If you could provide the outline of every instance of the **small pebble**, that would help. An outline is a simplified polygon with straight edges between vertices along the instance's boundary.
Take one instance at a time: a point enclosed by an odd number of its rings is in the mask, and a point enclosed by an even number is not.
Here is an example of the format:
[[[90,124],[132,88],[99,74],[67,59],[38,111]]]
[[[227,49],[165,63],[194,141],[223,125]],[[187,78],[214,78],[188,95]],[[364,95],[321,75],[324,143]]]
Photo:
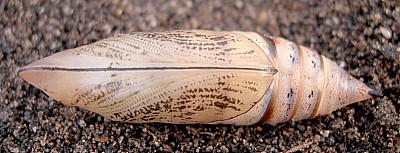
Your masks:
[[[260,126],[257,126],[256,129],[257,132],[260,132],[264,129]]]
[[[339,65],[341,68],[345,68],[346,66],[346,62],[342,60],[340,62],[339,60]]]
[[[237,131],[237,132],[235,133],[240,134],[244,132],[244,130],[241,126]]]
[[[314,141],[315,140],[317,142],[321,141],[321,136],[319,135],[315,135]]]
[[[173,150],[169,145],[165,144],[164,146],[163,144],[163,151],[168,152],[172,152]]]
[[[311,146],[313,147],[311,147],[313,151],[320,152],[321,152],[321,148],[315,144],[313,145]]]
[[[301,132],[304,132],[305,130],[305,126],[300,124],[298,124],[297,127]]]
[[[211,152],[212,151],[214,147],[212,146],[208,146],[206,149],[207,152]]]
[[[124,136],[120,136],[118,140],[118,143],[121,144],[124,139]]]
[[[326,138],[327,137],[329,136],[330,132],[329,130],[325,130],[321,133],[322,135],[322,136]]]
[[[32,128],[33,132],[36,133],[37,129],[37,127],[35,126],[33,127]]]
[[[257,23],[261,25],[266,24],[268,20],[268,14],[266,10],[261,10],[261,11],[258,15],[257,19]]]
[[[329,136],[327,140],[327,143],[331,146],[333,146],[335,144],[335,140],[333,136]]]
[[[388,28],[384,27],[380,27],[380,31],[383,36],[388,39],[391,39],[392,37],[392,31]]]
[[[225,145],[221,147],[221,150],[224,152],[229,152],[229,150]]]
[[[277,143],[277,139],[274,139],[271,143],[272,145],[276,145]]]
[[[86,124],[85,121],[81,119],[80,121],[79,119],[79,123],[78,123],[80,127],[84,128],[85,126],[86,128]]]
[[[18,147],[14,147],[11,151],[13,153],[18,153],[22,151],[18,148]]]
[[[242,0],[237,0],[235,3],[235,7],[239,9],[242,9],[244,5],[244,4]]]

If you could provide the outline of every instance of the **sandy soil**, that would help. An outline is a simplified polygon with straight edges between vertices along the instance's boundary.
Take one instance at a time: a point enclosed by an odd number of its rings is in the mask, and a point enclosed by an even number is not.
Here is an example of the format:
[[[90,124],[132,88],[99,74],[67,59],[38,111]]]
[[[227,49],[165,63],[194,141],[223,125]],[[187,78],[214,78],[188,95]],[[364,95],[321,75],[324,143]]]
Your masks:
[[[400,2],[391,0],[347,1],[326,0],[320,1],[264,1],[260,0],[248,1],[235,0],[231,1],[136,1],[80,1],[58,0],[46,1],[32,0],[28,1],[2,0],[0,4],[0,144],[0,152],[73,152],[92,151],[105,152],[128,151],[203,152],[280,152],[284,151],[329,152],[362,152],[366,151],[377,152],[400,152],[400,115],[400,76]],[[328,115],[293,123],[284,123],[277,126],[263,125],[246,126],[206,125],[133,124],[111,122],[95,114],[73,107],[65,106],[50,98],[36,88],[23,81],[15,74],[20,67],[59,51],[90,43],[116,34],[137,31],[163,31],[173,29],[196,29],[253,31],[274,36],[280,36],[316,50],[320,53],[336,62],[354,76],[373,88],[384,93],[384,97],[354,104]]]

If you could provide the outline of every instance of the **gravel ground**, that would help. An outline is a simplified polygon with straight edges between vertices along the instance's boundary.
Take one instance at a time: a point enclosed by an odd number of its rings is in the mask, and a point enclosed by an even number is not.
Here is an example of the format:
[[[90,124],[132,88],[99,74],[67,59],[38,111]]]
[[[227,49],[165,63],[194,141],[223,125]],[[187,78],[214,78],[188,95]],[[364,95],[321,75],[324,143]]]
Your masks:
[[[385,0],[344,1],[326,0],[280,1],[276,0],[266,2],[261,0],[247,1],[236,0],[232,1],[133,1],[80,1],[58,0],[45,1],[33,0],[26,1],[10,0],[1,0],[0,6],[0,152],[82,152],[86,151],[111,152],[141,151],[168,152],[278,152],[286,151],[325,152],[400,152],[400,97],[400,21],[400,2]],[[274,36],[280,36],[316,50],[320,53],[336,62],[354,76],[373,88],[384,93],[384,97],[351,105],[331,114],[304,121],[284,123],[277,126],[264,125],[242,126],[214,125],[129,124],[113,122],[93,113],[77,108],[62,105],[27,83],[16,75],[18,68],[59,51],[90,43],[116,34],[137,31],[164,31],[174,29],[196,29],[253,31]]]

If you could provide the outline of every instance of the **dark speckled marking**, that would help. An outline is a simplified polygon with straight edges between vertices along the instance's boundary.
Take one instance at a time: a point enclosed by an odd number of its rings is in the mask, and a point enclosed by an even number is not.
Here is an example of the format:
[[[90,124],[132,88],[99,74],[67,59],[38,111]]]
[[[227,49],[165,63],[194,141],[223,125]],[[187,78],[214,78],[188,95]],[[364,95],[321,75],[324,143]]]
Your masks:
[[[121,105],[125,101],[119,101],[114,98],[113,93],[119,93],[117,91],[137,85],[130,79],[109,82],[91,87],[88,88],[80,92],[81,94],[77,95],[77,101],[90,104],[98,104],[98,110],[103,109],[113,113],[109,117],[112,119],[131,122],[154,121],[161,121],[166,122],[166,119],[177,120],[178,117],[183,119],[187,122],[202,123],[195,115],[206,110],[218,109],[215,115],[221,114],[225,111],[233,112],[236,111],[243,111],[241,107],[244,105],[248,105],[241,99],[234,96],[238,94],[252,92],[258,93],[259,83],[252,81],[235,82],[229,81],[238,77],[235,73],[227,73],[225,74],[206,74],[200,82],[191,82],[189,81],[176,88],[160,93],[163,89],[156,86],[142,91],[133,92],[130,96],[124,99],[136,101],[142,99],[141,105],[144,104],[149,104],[138,107],[134,107],[127,109],[121,108],[125,111],[116,111],[119,109],[108,109],[111,108],[115,108],[115,105]],[[175,96],[171,97],[166,95],[177,95],[173,93],[180,93],[178,97]],[[155,99],[161,99],[157,102],[150,104]],[[210,87],[206,87],[207,83],[211,85]],[[172,115],[165,115],[165,113],[170,114]],[[187,121],[190,119],[194,121]]]
[[[115,59],[126,60],[131,61],[135,59],[135,54],[143,55],[154,54],[166,57],[172,57],[177,58],[180,56],[172,56],[172,53],[184,57],[193,56],[197,56],[204,60],[216,63],[229,63],[233,64],[234,61],[227,59],[236,56],[240,56],[241,58],[252,59],[256,59],[260,57],[254,54],[255,50],[250,50],[238,49],[231,44],[242,40],[237,35],[227,34],[228,33],[222,35],[218,33],[212,34],[196,34],[189,32],[182,32],[177,31],[170,33],[133,33],[129,35],[121,35],[94,43],[97,45],[89,45],[81,47],[79,49],[88,53],[91,53],[97,56]],[[126,47],[135,48],[133,50]],[[99,50],[99,48],[104,48],[103,50]],[[226,47],[231,46],[233,47]]]
[[[292,97],[294,93],[292,88],[290,88],[290,92],[287,94],[287,98],[288,98]]]
[[[316,62],[314,61],[312,61],[313,67],[314,69],[316,66]]]
[[[314,96],[314,94],[312,90],[311,93],[307,96],[310,98]]]

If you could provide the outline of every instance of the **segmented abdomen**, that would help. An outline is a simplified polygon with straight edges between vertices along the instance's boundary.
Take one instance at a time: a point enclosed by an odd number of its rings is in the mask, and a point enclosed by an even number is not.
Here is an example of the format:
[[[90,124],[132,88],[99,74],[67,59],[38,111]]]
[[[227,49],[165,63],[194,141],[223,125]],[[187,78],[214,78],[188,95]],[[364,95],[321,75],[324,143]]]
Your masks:
[[[294,120],[294,121],[316,117],[318,115],[328,114],[335,110],[355,102],[371,98],[367,92],[371,90],[361,82],[349,75],[340,67],[330,60],[307,48],[281,38],[271,38],[276,48],[274,55],[274,67],[279,70],[274,76],[272,96],[269,102],[269,106],[259,123],[268,123],[274,125],[278,123]]]

